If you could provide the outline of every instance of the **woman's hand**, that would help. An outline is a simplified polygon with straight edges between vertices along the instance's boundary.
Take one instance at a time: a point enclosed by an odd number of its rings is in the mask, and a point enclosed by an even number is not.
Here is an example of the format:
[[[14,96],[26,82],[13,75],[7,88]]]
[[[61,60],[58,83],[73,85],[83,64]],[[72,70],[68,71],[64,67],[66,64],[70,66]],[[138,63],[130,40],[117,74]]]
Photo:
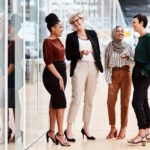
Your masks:
[[[109,84],[109,88],[108,86],[109,90],[109,95],[113,95],[115,90],[115,88],[113,84]]]
[[[123,59],[129,60],[127,59],[129,59],[129,55],[127,53],[123,53],[119,56]]]
[[[53,64],[48,65],[47,67],[52,74],[59,80],[60,89],[64,91],[64,83],[63,79]]]
[[[80,53],[82,55],[87,55],[91,52],[88,50],[81,50]]]
[[[64,83],[63,78],[61,78],[59,79],[60,89],[64,91]]]

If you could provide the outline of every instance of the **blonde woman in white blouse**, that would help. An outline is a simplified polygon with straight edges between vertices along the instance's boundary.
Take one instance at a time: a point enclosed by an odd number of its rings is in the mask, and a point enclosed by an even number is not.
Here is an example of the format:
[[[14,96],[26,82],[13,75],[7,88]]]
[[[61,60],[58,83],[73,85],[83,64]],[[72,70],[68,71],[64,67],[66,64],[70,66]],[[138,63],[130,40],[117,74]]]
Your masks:
[[[84,138],[84,134],[88,140],[95,140],[96,138],[90,133],[90,129],[89,127],[91,119],[92,109],[94,96],[96,88],[97,79],[99,72],[103,72],[103,67],[101,61],[100,52],[100,48],[98,38],[96,32],[93,30],[88,30],[84,28],[84,18],[82,14],[79,12],[73,14],[70,18],[70,23],[74,29],[75,31],[67,35],[66,44],[66,58],[71,61],[70,66],[70,73],[72,84],[72,97],[68,113],[67,122],[67,128],[65,131],[65,135],[68,141],[73,142],[77,141],[76,140],[73,135],[72,127],[74,123],[76,120],[76,118],[78,111],[79,106],[81,102],[84,102],[83,115],[83,128],[80,130]],[[84,100],[82,100],[82,94],[84,94]]]
[[[116,137],[118,139],[124,139],[125,137],[126,128],[127,124],[128,116],[128,108],[130,96],[131,86],[131,74],[130,67],[133,62],[133,54],[134,56],[132,49],[130,45],[123,41],[124,36],[124,32],[122,26],[118,26],[113,29],[112,34],[112,40],[107,46],[105,52],[105,77],[108,84],[108,97],[107,102],[108,110],[109,124],[111,127],[110,131],[106,138],[109,139]],[[115,110],[115,105],[117,100],[117,96],[119,92],[120,89],[121,110],[121,124],[119,134],[117,134],[117,129],[115,125],[116,121]]]

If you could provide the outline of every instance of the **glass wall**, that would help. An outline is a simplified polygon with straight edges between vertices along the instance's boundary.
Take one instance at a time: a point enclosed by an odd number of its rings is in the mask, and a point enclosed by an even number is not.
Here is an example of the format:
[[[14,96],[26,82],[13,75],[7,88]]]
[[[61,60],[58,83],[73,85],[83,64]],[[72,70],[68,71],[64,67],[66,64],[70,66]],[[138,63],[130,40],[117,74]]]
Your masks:
[[[38,34],[37,30],[38,26],[38,4],[36,0],[30,0],[26,1],[25,20],[25,40],[26,64],[26,68],[25,72],[26,76],[25,80],[26,86],[26,103],[25,101],[26,109],[26,133],[26,145],[28,145],[35,140],[38,136],[38,98],[37,100],[38,92],[38,81],[37,83],[38,75],[38,55],[39,51],[38,46],[39,46],[38,41]]]
[[[44,37],[45,39],[48,35],[47,34],[47,27],[45,23],[45,16],[47,15],[48,9],[47,0],[40,0],[39,3],[39,36],[39,51],[38,68],[38,126],[39,136],[43,134],[47,129],[48,131],[49,125],[49,118],[48,113],[49,102],[50,98],[49,95],[45,89],[43,85],[42,78],[43,68],[44,70],[45,65],[43,59],[43,49],[42,49]],[[47,110],[44,109],[46,108]]]
[[[16,0],[8,0],[8,17],[4,17],[11,25],[13,29],[11,33],[6,33],[11,39],[15,41],[15,54],[14,61],[16,65],[15,66],[15,112],[13,115],[13,109],[9,109],[9,118],[8,124],[12,131],[11,137],[13,138],[14,143],[9,144],[9,149],[21,149],[29,146],[41,135],[47,130],[48,126],[48,112],[43,111],[43,107],[48,106],[49,101],[44,99],[45,95],[45,90],[42,83],[42,74],[44,66],[42,52],[42,48],[43,38],[46,37],[46,27],[44,23],[44,19],[46,14],[47,7],[46,0],[37,1],[35,0],[24,0],[20,1]],[[1,60],[1,66],[4,65],[4,56]],[[2,77],[4,71],[0,71]],[[0,55],[3,56],[3,50]],[[44,115],[44,121],[39,121],[42,120]],[[5,38],[1,38],[4,45],[3,39]],[[1,89],[1,96],[3,94]],[[3,27],[3,24],[0,25]],[[26,131],[24,135],[24,131]],[[4,31],[4,29],[1,30]]]
[[[0,26],[0,149],[5,149],[5,147],[6,143],[4,146],[5,136],[6,136],[5,132],[5,128],[4,124],[6,120],[5,121],[6,117],[5,110],[6,106],[5,99],[5,91],[6,87],[5,85],[6,83],[4,79],[5,74],[5,70],[6,62],[7,61],[5,56],[7,52],[4,51],[5,47],[5,43],[4,45],[6,39],[5,38],[5,31],[4,33],[5,29],[5,0],[1,0],[0,3],[0,23],[1,21]]]
[[[8,74],[8,106],[9,110],[8,114],[8,141],[9,143],[14,142],[11,144],[9,144],[8,148],[11,149],[15,149],[20,150],[18,149],[23,149],[23,130],[24,132],[23,125],[23,120],[24,116],[23,112],[24,108],[23,79],[24,76],[23,71],[24,50],[23,41],[24,43],[23,36],[23,10],[24,6],[23,4],[23,0],[8,0],[8,18],[6,18],[8,23]]]
[[[8,22],[10,28],[7,33],[5,33],[8,37],[8,39],[15,42],[14,51],[15,77],[14,75],[15,87],[15,92],[14,90],[15,98],[15,109],[10,108],[9,111],[9,122],[8,120],[9,127],[12,131],[10,140],[13,140],[13,143],[9,143],[8,148],[11,149],[18,149],[18,150],[29,147],[33,142],[39,138],[48,128],[48,112],[43,110],[47,105],[48,107],[49,99],[42,99],[48,96],[44,94],[46,93],[42,83],[42,74],[44,66],[43,59],[42,48],[43,38],[45,38],[47,34],[46,27],[44,19],[46,14],[47,8],[46,0],[20,0],[8,0],[8,17],[3,14],[4,8],[0,8],[0,17],[1,21],[5,18]],[[4,62],[3,58],[7,58],[4,55],[3,47],[1,46],[0,53],[2,58],[0,60],[0,78],[2,81],[4,74]],[[4,26],[5,25],[1,24],[0,41],[4,47],[4,39],[2,31],[4,31]],[[1,106],[3,106],[3,98],[4,91],[0,89]],[[3,144],[3,136],[0,136],[1,140]],[[3,112],[0,115],[2,121]],[[3,126],[0,126],[1,132]],[[1,7],[3,6],[1,3]],[[1,109],[1,111],[5,109]],[[22,131],[26,131],[25,133]]]
[[[47,35],[47,31],[45,23],[45,19],[47,8],[47,0],[26,0],[25,19],[25,33],[24,37],[25,43],[25,64],[26,68],[25,73],[25,81],[26,89],[25,87],[26,93],[25,91],[26,98],[25,103],[26,109],[25,107],[26,124],[25,128],[26,130],[26,134],[25,136],[26,142],[25,146],[28,147],[43,134],[48,128],[48,111],[46,111],[42,108],[48,107],[49,99],[49,97],[47,100],[47,93],[44,87],[43,86],[42,79],[42,75],[44,66],[43,57],[42,46],[43,40],[46,36]]]

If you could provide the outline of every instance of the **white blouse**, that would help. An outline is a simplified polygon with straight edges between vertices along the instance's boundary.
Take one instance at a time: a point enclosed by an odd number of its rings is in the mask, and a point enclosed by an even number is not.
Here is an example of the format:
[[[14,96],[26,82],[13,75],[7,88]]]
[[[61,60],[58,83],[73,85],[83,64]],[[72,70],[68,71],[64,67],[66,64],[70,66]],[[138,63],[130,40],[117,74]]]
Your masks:
[[[86,40],[79,38],[78,37],[79,45],[79,51],[85,50],[89,50],[91,52],[87,55],[83,55],[82,59],[80,60],[82,61],[95,62],[93,54],[93,49],[91,43],[92,42],[88,39]]]

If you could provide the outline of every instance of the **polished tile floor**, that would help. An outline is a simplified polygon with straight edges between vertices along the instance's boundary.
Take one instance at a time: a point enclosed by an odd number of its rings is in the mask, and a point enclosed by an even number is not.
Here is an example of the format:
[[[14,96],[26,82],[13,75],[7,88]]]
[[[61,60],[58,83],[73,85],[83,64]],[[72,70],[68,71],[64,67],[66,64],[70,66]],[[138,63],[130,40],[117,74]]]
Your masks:
[[[109,131],[108,119],[107,110],[107,85],[104,78],[104,74],[100,74],[98,78],[96,91],[94,99],[93,110],[91,122],[90,126],[92,135],[96,137],[96,141],[89,141],[85,139],[82,138],[81,131],[80,131],[83,125],[82,120],[83,103],[83,99],[82,98],[76,121],[73,128],[74,128],[74,135],[78,142],[72,143],[71,142],[71,146],[66,149],[70,150],[100,150],[98,149],[105,150],[150,150],[150,143],[147,143],[147,146],[143,147],[142,148],[141,144],[137,145],[131,145],[127,143],[127,140],[133,137],[137,132],[137,124],[135,116],[133,109],[131,105],[131,99],[130,102],[129,111],[129,115],[127,131],[125,139],[121,140],[112,139],[107,141],[106,136]],[[27,116],[26,114],[27,120],[26,125],[27,129],[26,138],[27,145],[35,140],[35,138],[37,135],[37,130],[34,126],[36,120],[32,120],[31,115],[32,112],[33,114],[33,109],[35,109],[35,105],[33,105],[33,103],[37,102],[33,100],[32,96],[27,100],[26,104],[31,106],[27,108]],[[41,132],[45,132],[49,125],[48,118],[48,105],[49,101],[44,100],[44,104],[42,99],[50,99],[47,97],[49,97],[45,90],[43,90],[42,83],[40,83],[42,88],[41,87],[41,92],[44,92],[44,98],[42,93],[39,94],[41,102],[40,108],[39,119],[39,123],[41,131]],[[45,133],[40,139],[28,148],[28,150],[52,150],[61,149],[61,150],[65,149],[67,148],[66,147],[57,146],[50,141],[49,143],[46,143],[46,140]],[[118,95],[118,98],[116,106],[116,126],[119,131],[120,123],[120,98]],[[70,77],[68,77],[68,81],[66,89],[66,93],[67,101],[69,107],[71,96],[71,84]],[[27,87],[28,92],[34,93],[34,85],[32,84],[28,84]],[[66,119],[68,110],[68,106],[65,113],[64,126],[64,130],[66,127]],[[10,143],[9,145],[9,149],[11,150],[15,149],[14,144]],[[150,93],[150,89],[149,88],[149,93]],[[132,96],[131,94],[131,98],[132,100]],[[150,98],[150,94],[149,95]]]
[[[129,118],[126,136],[124,140],[118,140],[114,139],[108,140],[105,138],[109,131],[108,119],[107,112],[107,85],[104,79],[104,75],[100,74],[98,78],[97,86],[95,95],[94,100],[93,111],[91,123],[90,128],[91,128],[91,132],[97,139],[94,141],[89,141],[85,139],[83,139],[80,131],[82,127],[82,121],[83,101],[82,99],[76,122],[74,125],[74,134],[77,140],[77,142],[75,143],[71,143],[71,146],[66,149],[71,150],[93,150],[91,149],[97,150],[101,149],[102,150],[150,150],[150,143],[148,143],[146,147],[142,147],[141,144],[137,145],[131,145],[127,143],[127,140],[134,136],[137,132],[137,124],[133,110],[131,105],[131,101],[130,100],[129,114]],[[52,150],[60,149],[62,150],[67,148],[65,147],[57,146],[50,141],[49,143],[46,143],[46,138],[44,134],[34,145],[33,145],[28,149],[31,150]],[[116,125],[119,131],[120,123],[120,100],[118,95],[118,100],[116,106],[116,113],[117,119]],[[70,103],[71,93],[71,85],[70,78],[68,78],[68,82],[66,90],[66,94],[68,102],[68,107]],[[65,130],[66,124],[66,118],[68,110],[68,108],[67,108],[65,113],[65,117],[64,128]],[[132,94],[131,97],[132,99]]]

